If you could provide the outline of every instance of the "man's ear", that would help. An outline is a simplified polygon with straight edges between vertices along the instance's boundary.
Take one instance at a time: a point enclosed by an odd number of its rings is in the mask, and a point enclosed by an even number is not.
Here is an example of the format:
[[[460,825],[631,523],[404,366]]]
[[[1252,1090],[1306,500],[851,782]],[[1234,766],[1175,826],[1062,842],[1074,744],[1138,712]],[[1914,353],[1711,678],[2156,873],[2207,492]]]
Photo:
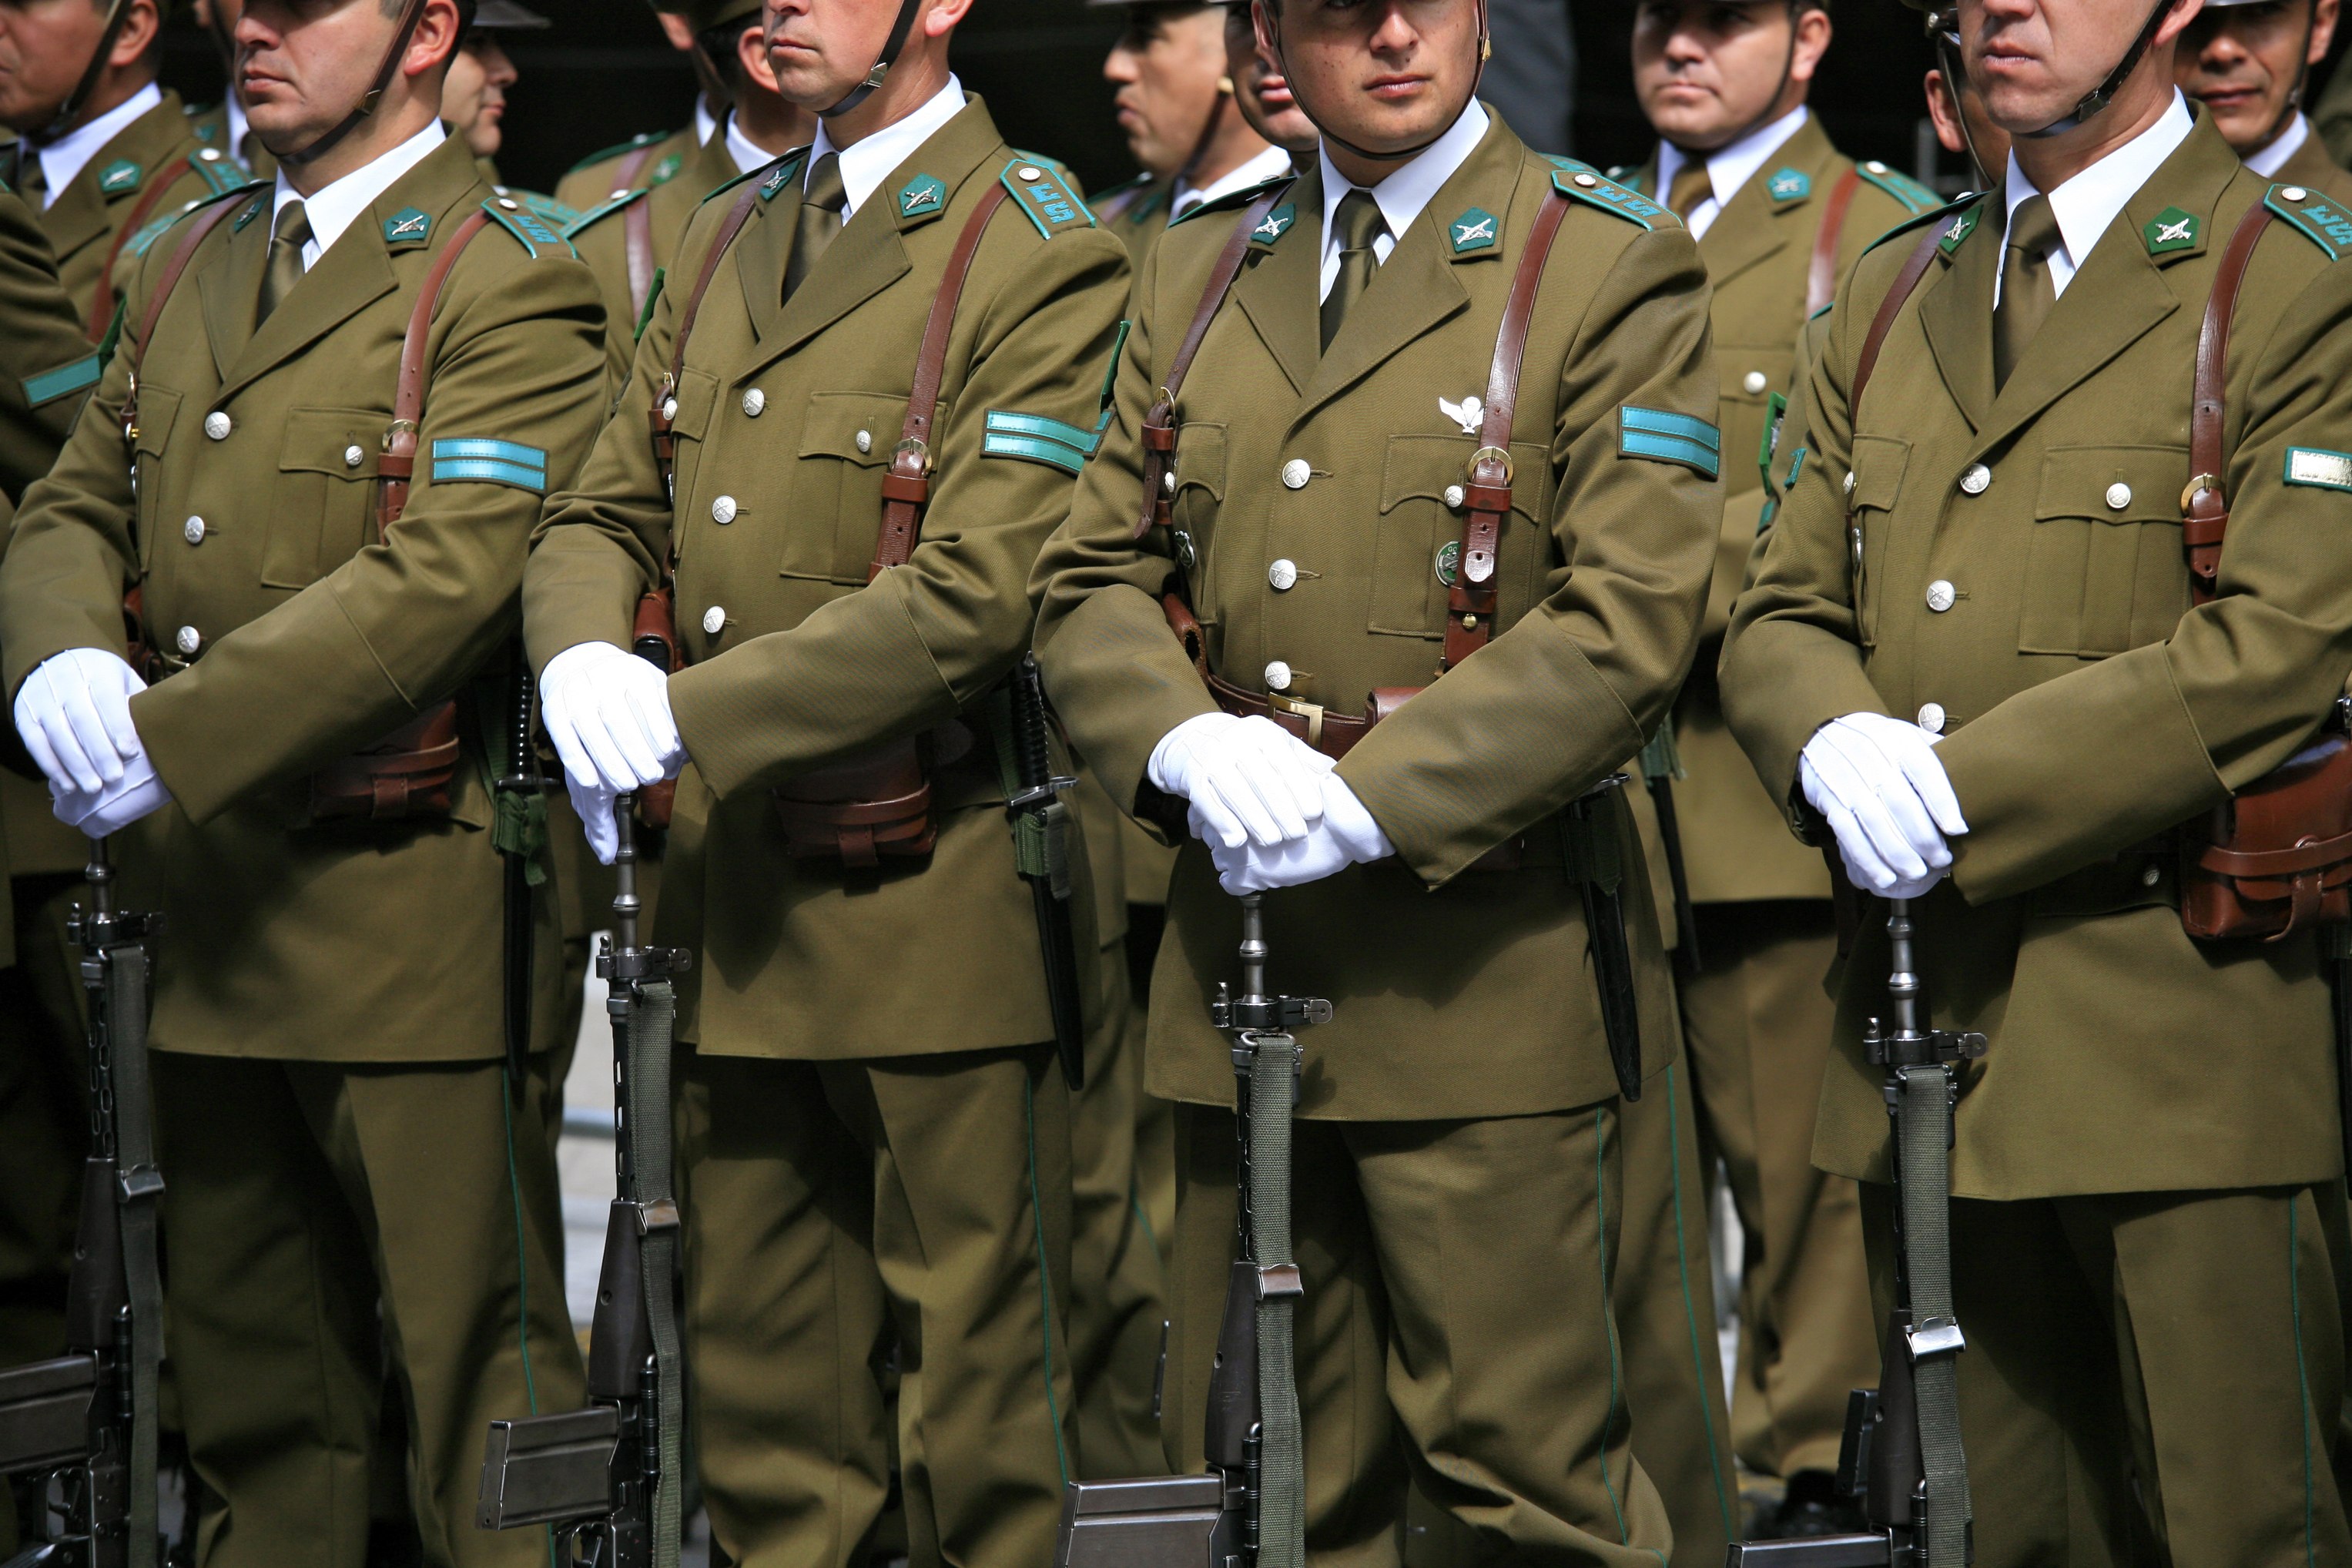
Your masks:
[[[1829,11],[1811,5],[1799,12],[1794,21],[1795,36],[1790,62],[1790,75],[1792,82],[1810,83],[1832,40],[1833,26]]]
[[[108,65],[114,69],[123,69],[137,64],[155,46],[161,25],[154,0],[131,0],[108,58]]]
[[[2331,47],[2339,12],[2339,0],[2312,0],[2314,5],[2310,40],[2306,52],[2306,65],[2315,66],[2325,58]]]
[[[400,74],[413,79],[446,64],[462,42],[463,35],[456,0],[423,0],[424,8],[401,60]]]
[[[972,0],[930,0],[920,20],[921,30],[926,37],[940,37],[949,34],[962,22],[971,7]]]

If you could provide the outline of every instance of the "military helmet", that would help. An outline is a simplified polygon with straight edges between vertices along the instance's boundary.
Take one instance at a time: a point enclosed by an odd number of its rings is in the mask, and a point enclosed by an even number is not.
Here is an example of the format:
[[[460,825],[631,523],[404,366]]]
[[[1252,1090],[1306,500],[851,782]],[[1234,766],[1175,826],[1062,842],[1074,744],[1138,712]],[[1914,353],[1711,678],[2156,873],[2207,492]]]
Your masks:
[[[759,15],[762,8],[762,0],[652,0],[655,10],[682,16],[697,35],[727,24],[746,21]]]
[[[531,10],[515,0],[476,0],[472,26],[476,29],[496,31],[531,31],[546,29],[552,26],[549,18]]]

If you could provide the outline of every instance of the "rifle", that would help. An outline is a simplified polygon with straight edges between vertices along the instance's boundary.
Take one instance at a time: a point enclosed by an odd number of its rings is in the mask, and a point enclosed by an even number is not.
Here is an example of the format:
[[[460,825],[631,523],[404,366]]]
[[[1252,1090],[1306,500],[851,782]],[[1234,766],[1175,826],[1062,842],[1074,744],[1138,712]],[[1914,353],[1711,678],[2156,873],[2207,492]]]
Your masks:
[[[1958,1089],[1953,1064],[1986,1054],[1984,1035],[1921,1028],[1925,1010],[1914,952],[1911,900],[1896,899],[1889,906],[1891,1033],[1874,1016],[1864,1031],[1868,1059],[1886,1069],[1885,1096],[1894,1130],[1892,1165],[1896,1189],[1896,1299],[1883,1342],[1881,1384],[1851,1393],[1838,1474],[1840,1490],[1861,1500],[1872,1529],[1864,1533],[1731,1546],[1728,1568],[1963,1568],[1972,1556],[1972,1511],[1958,1410],[1956,1358],[1966,1343],[1953,1308],[1949,1248],[1949,1155]]]
[[[1007,791],[1007,813],[1013,819],[1019,872],[1032,889],[1049,1002],[1060,1060],[1069,1089],[1083,1089],[1085,1032],[1077,957],[1070,905],[1073,890],[1066,844],[1072,821],[1059,794],[1076,786],[1076,779],[1052,773],[1050,735],[1042,679],[1034,654],[1024,653],[1007,681],[994,725]]]
[[[1293,1316],[1304,1287],[1290,1250],[1290,1138],[1301,1054],[1291,1029],[1328,1021],[1333,1012],[1328,1000],[1265,994],[1262,894],[1242,896],[1244,995],[1234,1000],[1222,983],[1210,1014],[1216,1028],[1232,1033],[1239,1139],[1237,1236],[1205,1417],[1206,1474],[1068,1484],[1055,1568],[1301,1568],[1304,1559],[1303,1442],[1293,1359]]]
[[[521,1099],[530,1047],[535,934],[531,892],[533,858],[545,843],[546,821],[543,793],[550,781],[539,775],[531,738],[536,686],[526,656],[519,646],[515,650],[515,689],[505,743],[507,769],[493,779],[496,816],[493,841],[503,860],[503,1018],[508,1089],[517,1102]]]
[[[68,931],[81,951],[80,972],[87,996],[91,1145],[84,1165],[80,1215],[68,1285],[66,1355],[0,1373],[0,1475],[31,1478],[43,1509],[40,1538],[13,1557],[5,1568],[154,1568],[159,1561],[156,1403],[163,1327],[155,1211],[164,1184],[155,1163],[146,1047],[150,937],[162,929],[162,916],[118,911],[106,839],[92,841],[87,870],[92,903],[74,908]]]
[[[681,1221],[671,1186],[669,1060],[675,1006],[672,977],[691,964],[688,951],[639,945],[632,796],[616,798],[616,938],[606,938],[595,972],[608,982],[607,1009],[614,1037],[616,1197],[611,1206],[588,1356],[587,1408],[490,1424],[478,1502],[478,1526],[487,1530],[549,1524],[574,1568],[678,1568],[681,1524],[682,1371],[673,1286]]]
[[[1641,1034],[1638,998],[1626,926],[1623,890],[1626,868],[1615,821],[1606,814],[1612,795],[1627,782],[1624,773],[1610,774],[1568,805],[1563,823],[1570,865],[1582,904],[1605,1039],[1622,1098],[1629,1103],[1639,1100],[1643,1091]]]

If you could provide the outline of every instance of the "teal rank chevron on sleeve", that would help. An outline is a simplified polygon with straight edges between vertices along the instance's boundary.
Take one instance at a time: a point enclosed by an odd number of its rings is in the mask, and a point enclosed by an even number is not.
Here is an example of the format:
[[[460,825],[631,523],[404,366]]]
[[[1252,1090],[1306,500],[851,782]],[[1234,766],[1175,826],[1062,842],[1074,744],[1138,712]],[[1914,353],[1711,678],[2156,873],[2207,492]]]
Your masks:
[[[437,484],[455,482],[484,482],[502,484],[544,495],[547,489],[547,459],[544,450],[499,438],[437,438],[431,444],[431,482]]]
[[[1720,437],[1717,426],[1698,417],[1625,405],[1620,407],[1620,456],[1685,465],[1711,479],[1719,478]]]
[[[24,378],[21,384],[27,405],[37,407],[68,395],[87,390],[100,379],[102,368],[100,355],[91,353],[52,370]]]
[[[1086,460],[1095,455],[1113,414],[1107,408],[1092,432],[1048,416],[1003,410],[990,410],[985,418],[983,454],[990,457],[1026,459],[1059,468],[1074,475],[1080,472]]]

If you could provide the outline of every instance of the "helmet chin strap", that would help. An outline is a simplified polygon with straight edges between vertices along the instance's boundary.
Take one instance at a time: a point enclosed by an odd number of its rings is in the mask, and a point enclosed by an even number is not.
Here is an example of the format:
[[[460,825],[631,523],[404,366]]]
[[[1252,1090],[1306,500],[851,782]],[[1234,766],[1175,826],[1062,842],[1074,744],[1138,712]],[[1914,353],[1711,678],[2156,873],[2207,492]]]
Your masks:
[[[76,86],[61,103],[52,119],[32,140],[37,145],[53,142],[69,131],[98,83],[128,18],[131,0],[112,0],[98,43]]]
[[[1437,132],[1421,142],[1402,150],[1379,151],[1363,147],[1337,134],[1314,112],[1287,64],[1277,11],[1267,8],[1276,60],[1286,81],[1290,84],[1293,100],[1326,141],[1367,162],[1391,163],[1410,160],[1436,143],[1453,128],[1475,97],[1491,49],[1488,24],[1487,0],[1476,0],[1477,29],[1477,57],[1471,89],[1463,103]]]
[[[2150,16],[2128,51],[2097,88],[2079,100],[2071,111],[2040,129],[2022,133],[2016,139],[2041,140],[2067,133],[2107,109],[2121,88],[2141,62],[2165,16],[2173,9],[2178,0],[2158,0]]]
[[[2000,181],[2006,172],[1990,170],[1977,145],[1967,117],[1960,105],[1960,89],[1966,79],[1962,53],[1956,30],[1948,31],[1937,26],[1931,17],[1929,28],[1930,44],[1951,96],[1954,116],[1973,172],[1983,188],[1990,189]]]
[[[924,0],[902,0],[891,31],[876,62],[864,78],[836,102],[818,111],[821,118],[831,119],[853,110],[882,85],[905,46]]]
[[[389,87],[421,20],[426,0],[409,0],[404,16],[383,59],[371,88],[342,120],[307,146],[293,153],[278,154],[279,165],[299,167],[310,163],[332,149],[373,113],[384,90]]]

